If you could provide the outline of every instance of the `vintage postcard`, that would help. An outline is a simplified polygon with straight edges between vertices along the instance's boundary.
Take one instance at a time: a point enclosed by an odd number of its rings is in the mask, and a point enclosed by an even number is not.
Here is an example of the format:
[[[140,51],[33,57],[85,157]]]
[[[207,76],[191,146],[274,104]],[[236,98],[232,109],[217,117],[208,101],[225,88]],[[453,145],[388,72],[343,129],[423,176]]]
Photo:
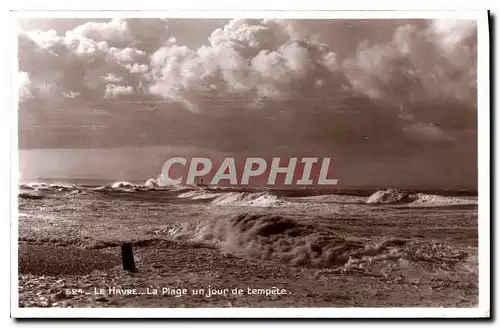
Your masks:
[[[12,75],[16,134],[13,139],[12,206],[12,316],[17,317],[450,317],[489,317],[490,196],[489,191],[489,29],[487,12],[385,12],[381,11],[251,12],[138,12],[13,12],[15,57]]]

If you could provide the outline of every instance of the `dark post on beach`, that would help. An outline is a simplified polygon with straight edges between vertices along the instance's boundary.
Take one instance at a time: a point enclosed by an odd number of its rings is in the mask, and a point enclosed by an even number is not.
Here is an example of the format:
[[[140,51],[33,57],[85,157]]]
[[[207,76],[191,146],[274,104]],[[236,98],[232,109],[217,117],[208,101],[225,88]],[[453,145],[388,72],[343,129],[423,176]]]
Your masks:
[[[123,243],[121,247],[122,255],[123,269],[128,271],[131,272],[137,272],[134,259],[132,247],[131,243]]]

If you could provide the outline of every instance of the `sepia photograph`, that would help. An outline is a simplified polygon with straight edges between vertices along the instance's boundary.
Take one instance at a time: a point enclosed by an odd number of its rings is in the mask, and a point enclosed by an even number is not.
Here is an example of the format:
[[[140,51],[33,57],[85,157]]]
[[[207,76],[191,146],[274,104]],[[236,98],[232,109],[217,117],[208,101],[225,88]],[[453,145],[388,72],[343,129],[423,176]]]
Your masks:
[[[489,252],[489,156],[489,81],[488,12],[442,13],[360,12],[309,12],[280,12],[217,14],[115,12],[17,13],[15,17],[15,63],[12,80],[16,146],[12,171],[12,314],[19,317],[96,316],[142,316],[138,309],[164,308],[149,316],[232,317],[314,316],[318,317],[489,316]],[[122,312],[96,312],[119,308]],[[205,312],[167,312],[180,310]]]

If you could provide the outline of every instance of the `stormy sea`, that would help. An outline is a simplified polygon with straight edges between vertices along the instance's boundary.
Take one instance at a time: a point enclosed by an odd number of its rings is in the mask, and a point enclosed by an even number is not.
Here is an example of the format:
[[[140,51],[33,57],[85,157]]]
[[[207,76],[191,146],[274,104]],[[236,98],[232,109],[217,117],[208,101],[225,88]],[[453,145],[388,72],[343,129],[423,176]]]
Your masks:
[[[117,182],[99,183],[81,181],[77,184],[48,182],[24,183],[19,186],[19,243],[19,306],[24,307],[403,307],[476,307],[478,302],[478,267],[477,192],[472,190],[347,189],[343,190],[242,188],[195,186],[159,187],[153,179],[145,183]],[[128,242],[132,245],[137,273],[122,268],[121,245]]]

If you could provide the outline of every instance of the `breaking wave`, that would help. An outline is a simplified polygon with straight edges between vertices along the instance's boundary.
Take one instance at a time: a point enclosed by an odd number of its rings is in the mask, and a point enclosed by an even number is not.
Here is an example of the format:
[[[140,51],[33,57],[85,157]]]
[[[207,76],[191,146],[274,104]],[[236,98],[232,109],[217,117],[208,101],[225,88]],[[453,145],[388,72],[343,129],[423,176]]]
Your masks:
[[[391,189],[386,190],[379,190],[372,194],[366,201],[367,204],[385,204],[394,203],[411,202],[410,194],[403,190]]]
[[[130,182],[126,181],[120,181],[114,182],[111,186],[105,185],[93,188],[94,191],[121,191],[126,192],[147,191],[164,189],[167,187],[160,187],[155,179],[149,179],[143,184],[134,184]]]
[[[477,198],[467,197],[449,197],[436,195],[432,195],[419,193],[415,195],[415,200],[410,204],[415,205],[460,205],[473,204],[477,204]]]
[[[108,191],[113,189],[109,186],[104,185],[97,187],[93,188],[94,191]]]
[[[73,184],[64,184],[56,183],[52,184],[42,183],[21,183],[19,186],[20,189],[29,190],[44,190],[63,191],[74,190],[79,188],[77,185]]]
[[[194,185],[190,186],[183,185],[159,186],[155,179],[150,179],[142,184],[136,184],[126,181],[118,181],[111,184],[94,187],[60,183],[49,184],[45,183],[23,183],[19,185],[19,197],[27,199],[39,199],[51,194],[58,193],[78,194],[90,191],[109,193],[121,192],[126,193],[164,191],[170,192],[178,198],[196,201],[202,201],[218,206],[261,207],[277,207],[300,203],[302,207],[321,205],[325,203],[334,204],[354,204],[365,203],[371,205],[402,205],[413,207],[451,206],[472,205],[477,205],[478,201],[477,196],[448,196],[420,193],[411,193],[405,190],[391,189],[378,190],[367,198],[356,196],[349,196],[334,193],[317,196],[297,197],[287,195],[276,191],[240,189],[236,188],[208,188]]]
[[[415,194],[411,194],[407,191],[395,189],[387,189],[385,190],[379,190],[372,194],[366,201],[367,204],[408,204],[409,206],[422,205],[444,206],[451,205],[468,205],[477,204],[477,198],[469,197],[460,197],[444,196],[420,193]]]
[[[213,192],[206,190],[191,190],[186,192],[182,193],[177,196],[179,198],[187,198],[195,200],[198,200],[213,199],[220,196],[222,194],[220,193]]]
[[[227,192],[223,193],[219,192],[215,192],[208,190],[191,190],[189,191],[178,195],[179,198],[187,198],[195,200],[211,200],[210,203],[215,205],[238,206],[264,207],[281,206],[287,203],[278,197],[267,192],[254,193],[248,192]]]
[[[212,204],[219,205],[245,206],[264,207],[276,206],[280,206],[285,204],[285,202],[276,196],[266,192],[259,193],[231,192],[230,193],[224,194],[216,198],[212,202]]]
[[[299,222],[292,218],[276,215],[243,213],[227,218],[218,218],[170,226],[162,230],[170,239],[207,243],[215,243],[224,252],[240,257],[276,261],[295,266],[306,266],[318,268],[335,268],[341,270],[359,270],[363,272],[380,274],[418,268],[434,272],[441,271],[465,270],[468,274],[477,272],[477,268],[470,268],[468,260],[471,255],[467,252],[454,248],[446,243],[404,239],[388,239],[373,241],[346,239],[321,226],[315,226]]]
[[[62,184],[32,183],[23,183],[19,185],[19,190],[18,194],[19,198],[26,199],[42,199],[53,193],[60,192],[68,192],[71,194],[78,194],[84,191],[78,186],[74,184]]]
[[[45,195],[42,193],[38,191],[32,191],[30,192],[22,191],[18,194],[19,198],[26,199],[41,199],[45,198]]]
[[[288,205],[291,203],[309,203],[313,204],[329,202],[330,203],[355,204],[362,203],[380,205],[401,204],[405,204],[409,206],[437,206],[470,205],[477,204],[477,198],[473,197],[457,197],[426,194],[420,193],[412,194],[406,191],[394,189],[379,190],[366,199],[340,195],[329,195],[305,197],[287,197],[283,198],[270,192],[224,191],[216,189],[188,189],[181,190],[177,197],[180,198],[196,200],[205,200],[214,205],[229,206],[271,207]]]
[[[144,184],[145,187],[158,188],[159,186],[157,179],[156,179],[150,178],[152,179],[148,179]]]
[[[136,185],[127,181],[116,181],[118,182],[114,182],[111,186],[112,189],[122,189],[120,188],[127,189],[132,189],[136,187]]]

